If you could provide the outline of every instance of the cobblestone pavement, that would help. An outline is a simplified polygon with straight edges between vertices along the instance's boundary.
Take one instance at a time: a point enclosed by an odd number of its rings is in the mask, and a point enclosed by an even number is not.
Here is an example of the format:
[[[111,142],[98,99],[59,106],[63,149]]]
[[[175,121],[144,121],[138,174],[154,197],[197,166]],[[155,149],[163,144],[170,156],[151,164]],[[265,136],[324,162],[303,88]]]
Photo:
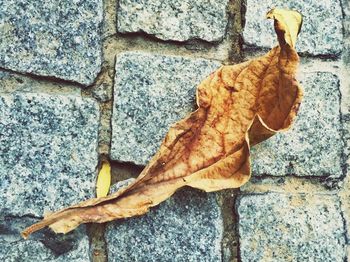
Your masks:
[[[156,0],[145,1],[127,0],[21,1],[1,0],[0,8],[0,261],[6,261],[213,261],[333,261],[350,261],[350,3],[346,0],[265,1],[251,0],[184,1]],[[243,188],[210,194],[192,189],[183,189],[143,217],[111,222],[105,225],[85,225],[67,235],[55,235],[49,230],[40,231],[25,242],[18,233],[28,225],[39,220],[44,214],[94,196],[97,171],[101,157],[111,158],[114,188],[126,183],[124,179],[135,178],[158,148],[169,126],[195,109],[195,86],[206,76],[223,64],[239,63],[261,54],[277,43],[271,21],[265,20],[265,13],[274,6],[296,9],[303,13],[304,21],[297,48],[302,60],[298,76],[305,94],[297,121],[290,131],[278,135],[252,148],[253,177]]]

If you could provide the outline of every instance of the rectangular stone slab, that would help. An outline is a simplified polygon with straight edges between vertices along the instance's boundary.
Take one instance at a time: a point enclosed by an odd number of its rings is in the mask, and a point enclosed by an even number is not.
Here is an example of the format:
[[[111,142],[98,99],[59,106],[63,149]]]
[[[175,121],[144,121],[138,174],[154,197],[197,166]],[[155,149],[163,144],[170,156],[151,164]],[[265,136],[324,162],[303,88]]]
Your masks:
[[[308,176],[338,178],[342,176],[342,152],[344,145],[341,134],[340,105],[340,101],[339,80],[337,76],[331,73],[321,72],[315,73],[302,73],[300,82],[304,90],[304,97],[300,107],[298,115],[294,124],[289,131],[280,133],[256,146],[252,147],[252,166],[254,175],[263,175],[282,176],[292,174],[298,176]]]
[[[211,42],[222,40],[226,32],[226,28],[228,21],[228,16],[226,11],[229,0],[223,0],[210,1],[202,0],[193,1],[189,0],[150,0],[146,1],[124,0],[120,0],[118,3],[117,27],[119,32],[123,33],[142,32],[153,35],[163,40],[167,40],[184,41],[192,39],[200,39]]]
[[[47,211],[53,211],[67,206],[94,196],[96,169],[98,158],[97,150],[98,140],[99,110],[98,104],[90,99],[84,99],[80,96],[31,93],[17,93],[0,96],[0,213],[19,216],[28,215],[40,217]]]
[[[239,219],[239,232],[240,254],[242,262],[259,261],[269,261],[273,262],[288,261],[314,261],[341,262],[346,261],[345,254],[345,230],[340,208],[340,203],[337,195],[322,195],[266,193],[262,194],[243,195],[239,198],[236,206]]]
[[[124,220],[118,220],[108,224],[106,231],[106,238],[108,254],[108,258],[110,262],[129,261],[197,261],[200,257],[200,261],[222,261],[221,256],[221,241],[223,233],[223,226],[221,210],[217,202],[215,193],[208,194],[194,189],[182,189],[169,199],[158,206],[145,215]]]
[[[85,226],[82,226],[78,229],[65,235],[57,235],[49,229],[45,229],[31,235],[29,240],[24,240],[20,234],[21,230],[39,221],[40,220],[27,217],[16,218],[14,217],[0,217],[0,261],[9,262],[15,261],[28,262],[38,261],[43,262],[64,262],[68,261],[81,262],[86,262],[91,261],[91,254],[89,240],[87,235]]]
[[[77,82],[86,85],[92,84],[100,70],[102,61],[102,52],[101,29],[103,14],[103,9],[102,0],[73,1],[65,0],[58,1],[54,0],[37,1],[27,0],[18,1],[16,0],[5,0],[0,3],[1,30],[0,53],[0,66],[12,70],[24,73],[29,73],[42,76],[48,76]]]
[[[202,59],[192,59],[174,56],[166,56],[134,52],[126,52],[117,56],[116,63],[116,71],[114,91],[114,99],[112,123],[112,132],[111,159],[127,162],[132,162],[139,165],[145,165],[155,153],[168,130],[170,125],[183,118],[194,109],[195,103],[195,91],[198,84],[212,72],[220,66],[219,62]]]
[[[246,21],[243,35],[245,44],[252,46],[259,47],[270,48],[277,44],[277,38],[274,32],[273,21],[266,19],[266,13],[273,8],[287,8],[301,12],[303,16],[303,21],[302,28],[297,41],[297,51],[314,55],[339,55],[343,47],[342,42],[343,38],[342,29],[342,13],[340,1],[334,0],[323,1],[317,0],[267,0],[263,1],[257,0],[248,0],[246,7]]]

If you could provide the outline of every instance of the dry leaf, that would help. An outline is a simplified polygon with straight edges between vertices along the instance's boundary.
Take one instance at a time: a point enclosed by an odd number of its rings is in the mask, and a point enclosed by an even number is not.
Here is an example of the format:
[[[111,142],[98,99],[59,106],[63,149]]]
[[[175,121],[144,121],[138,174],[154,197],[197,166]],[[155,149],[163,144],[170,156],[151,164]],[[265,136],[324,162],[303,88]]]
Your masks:
[[[96,194],[98,198],[107,196],[108,193],[110,188],[111,180],[111,167],[109,162],[105,161],[102,162],[102,167],[98,175],[96,186]]]
[[[213,73],[197,87],[197,99],[198,109],[187,117],[171,127],[159,150],[136,180],[128,186],[109,196],[89,200],[47,216],[40,222],[29,227],[21,233],[25,239],[30,234],[46,226],[50,226],[55,232],[65,233],[71,231],[81,223],[94,222],[100,223],[143,214],[169,197],[180,187],[189,186],[210,192],[228,188],[238,188],[250,179],[250,159],[249,154],[250,146],[265,140],[277,132],[288,129],[295,117],[302,97],[302,93],[296,80],[295,75],[299,59],[294,47],[301,24],[301,15],[293,11],[274,9],[267,14],[268,18],[274,19],[279,45],[263,56],[241,64],[229,66],[223,66]]]

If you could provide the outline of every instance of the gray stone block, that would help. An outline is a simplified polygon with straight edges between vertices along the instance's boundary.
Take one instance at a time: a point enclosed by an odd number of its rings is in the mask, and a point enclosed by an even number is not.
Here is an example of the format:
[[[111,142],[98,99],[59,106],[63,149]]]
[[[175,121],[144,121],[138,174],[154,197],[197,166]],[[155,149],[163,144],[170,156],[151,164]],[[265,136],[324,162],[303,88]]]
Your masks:
[[[25,215],[42,216],[45,211],[53,211],[94,196],[96,169],[98,158],[97,152],[99,111],[98,104],[90,99],[83,99],[78,96],[64,95],[66,96],[32,93],[19,93],[10,95],[0,95],[0,213],[21,216]]]
[[[140,1],[130,0],[120,0],[118,8],[117,23],[118,31],[123,33],[138,32],[145,32],[164,40],[184,41],[192,39],[200,39],[211,42],[220,40],[224,37],[228,21],[228,17],[226,10],[228,4],[228,0],[221,0],[213,1],[199,0],[195,1],[187,0],[183,1],[159,0]]]
[[[53,77],[78,82],[84,85],[92,84],[100,70],[101,66],[102,54],[101,38],[100,34],[103,15],[103,9],[102,0],[93,0],[83,1],[79,0],[71,1],[66,0],[57,2],[56,0],[38,1],[23,0],[25,1],[7,0],[1,2],[0,16],[1,24],[0,59],[0,67],[2,67],[20,72]]]
[[[0,261],[5,262],[29,262],[38,261],[42,262],[47,261],[64,262],[68,261],[81,262],[86,262],[91,261],[91,254],[89,244],[89,240],[84,226],[82,226],[72,232],[65,235],[56,235],[50,229],[45,229],[31,235],[29,239],[25,240],[21,237],[20,232],[26,227],[39,221],[36,219],[25,217],[20,218],[8,217],[0,218]]]
[[[181,57],[157,55],[133,52],[127,52],[117,56],[114,95],[114,102],[112,124],[112,133],[111,158],[115,160],[133,162],[140,165],[145,165],[157,150],[171,124],[185,117],[188,113],[194,109],[195,101],[195,88],[204,78],[220,66],[220,63],[208,60],[200,59],[192,59]]]
[[[345,261],[345,230],[340,210],[340,204],[337,196],[329,195],[296,195],[273,193],[254,195],[243,195],[238,201],[237,206],[237,210],[239,218],[239,230],[240,252],[242,262],[261,261],[316,261],[339,262]]]
[[[340,100],[339,81],[338,77],[330,73],[319,72],[317,73],[304,73],[300,82],[304,90],[304,97],[296,120],[291,129],[286,132],[280,133],[262,143],[257,145],[252,148],[252,158],[253,174],[258,175],[262,175],[266,174],[276,176],[281,176],[292,174],[299,176],[325,176],[334,178],[338,178],[342,176],[342,172],[341,165],[342,161],[341,156],[344,145],[341,136],[340,105]]]
[[[254,0],[248,0],[246,10],[246,22],[243,35],[245,44],[257,47],[264,47],[269,48],[277,44],[277,38],[274,32],[272,20],[266,20],[265,16],[267,12],[274,7],[284,8],[288,8],[299,11],[303,14],[303,22],[302,29],[297,42],[297,51],[314,55],[339,55],[343,47],[342,41],[343,37],[342,30],[342,12],[340,2],[336,0],[323,1],[315,0],[307,0],[303,1],[291,0],[268,0],[264,1]]]
[[[140,261],[206,261],[211,261],[216,262],[222,261],[221,256],[221,242],[223,231],[221,212],[216,200],[216,194],[213,193],[209,194],[192,189],[182,189],[169,199],[142,216],[124,220],[119,220],[108,225],[106,231],[106,237],[109,261]]]

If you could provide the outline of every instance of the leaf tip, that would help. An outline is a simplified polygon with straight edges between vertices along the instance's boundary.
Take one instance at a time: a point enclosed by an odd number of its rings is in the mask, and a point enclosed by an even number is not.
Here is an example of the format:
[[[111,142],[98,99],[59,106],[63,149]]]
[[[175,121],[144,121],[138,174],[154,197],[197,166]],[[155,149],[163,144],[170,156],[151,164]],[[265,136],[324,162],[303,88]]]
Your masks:
[[[277,34],[280,45],[282,46],[286,43],[291,47],[295,48],[297,37],[300,32],[303,20],[302,14],[299,12],[294,10],[282,9],[278,8],[274,8],[267,12],[266,17],[268,19],[273,19],[274,21],[275,30]]]
[[[20,233],[23,239],[27,240],[28,238],[28,234],[24,231],[23,231]]]

